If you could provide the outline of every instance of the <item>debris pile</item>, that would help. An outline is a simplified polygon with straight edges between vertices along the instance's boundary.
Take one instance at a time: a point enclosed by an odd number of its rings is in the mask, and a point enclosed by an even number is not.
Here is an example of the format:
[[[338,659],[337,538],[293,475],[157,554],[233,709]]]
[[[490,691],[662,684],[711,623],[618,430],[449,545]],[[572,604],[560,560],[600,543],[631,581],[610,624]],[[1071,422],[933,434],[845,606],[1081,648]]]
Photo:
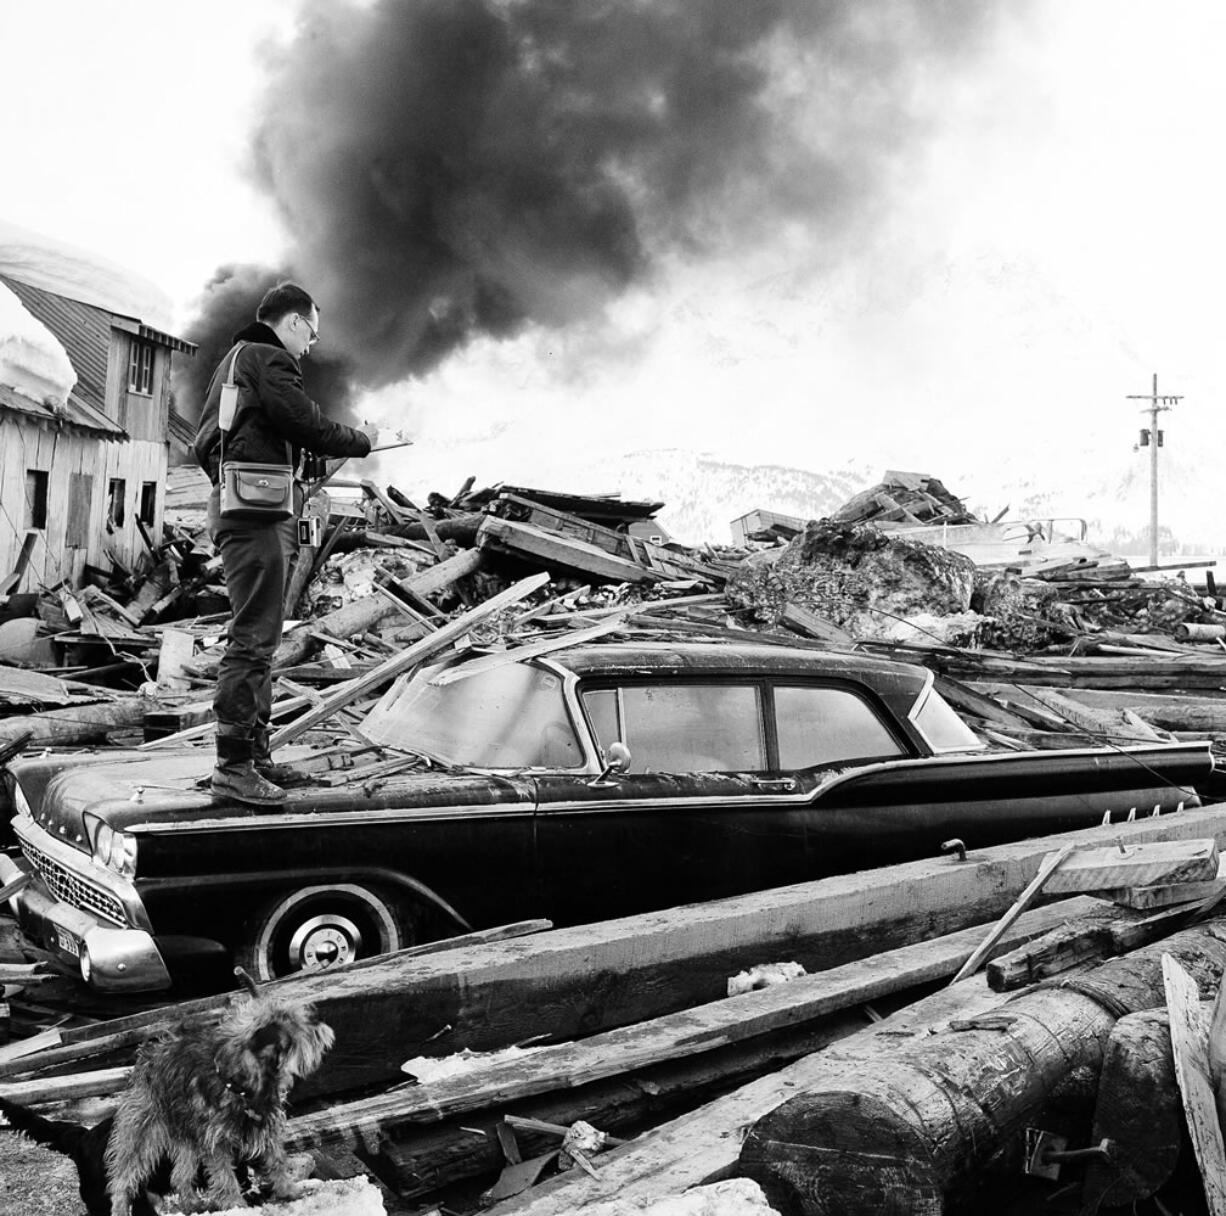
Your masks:
[[[686,546],[671,539],[655,517],[664,503],[500,484],[475,490],[472,477],[455,494],[432,492],[420,506],[395,487],[334,477],[311,497],[309,511],[321,521],[321,546],[301,549],[287,592],[288,627],[276,656],[278,717],[293,713],[325,688],[360,676],[539,571],[549,585],[474,622],[459,644],[501,648],[601,634],[774,639],[827,647],[868,649],[927,664],[948,679],[1071,687],[1218,689],[1226,673],[1226,610],[1210,574],[1203,589],[1181,578],[1145,579],[1056,521],[979,521],[936,477],[895,471],[825,519],[804,521],[762,509],[733,522],[741,544]],[[134,568],[87,569],[87,583],[0,598],[0,747],[69,747],[207,732],[213,683],[224,644],[228,609],[220,561],[205,531],[206,481],[197,469],[172,469],[161,537],[144,532],[147,554]],[[973,724],[1033,745],[1035,732],[1088,730],[1037,704],[1027,715],[1013,695],[1011,708],[972,716]]]

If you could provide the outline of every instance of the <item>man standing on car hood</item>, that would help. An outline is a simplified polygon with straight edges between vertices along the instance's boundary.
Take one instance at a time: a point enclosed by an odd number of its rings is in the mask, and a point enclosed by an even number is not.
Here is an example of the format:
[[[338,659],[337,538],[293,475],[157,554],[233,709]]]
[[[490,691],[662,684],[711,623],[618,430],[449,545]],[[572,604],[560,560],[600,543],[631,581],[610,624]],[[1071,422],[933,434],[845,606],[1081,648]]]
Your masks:
[[[271,289],[260,303],[254,322],[235,335],[234,345],[215,370],[206,397],[195,442],[196,457],[213,485],[207,512],[209,534],[221,554],[231,612],[227,649],[221,662],[214,702],[217,758],[211,784],[213,793],[260,805],[282,802],[287,796],[277,781],[288,779],[286,766],[273,765],[268,742],[272,694],[271,660],[282,633],[286,582],[297,542],[296,518],[281,520],[222,519],[220,512],[220,433],[218,421],[222,386],[233,362],[232,379],[238,386],[238,408],[225,439],[225,460],[283,465],[289,444],[294,470],[300,470],[304,452],[335,457],[368,455],[374,441],[375,429],[359,430],[329,420],[303,390],[300,362],[319,339],[319,307],[303,288],[287,281]],[[302,484],[296,484],[294,507],[300,513],[303,503]]]

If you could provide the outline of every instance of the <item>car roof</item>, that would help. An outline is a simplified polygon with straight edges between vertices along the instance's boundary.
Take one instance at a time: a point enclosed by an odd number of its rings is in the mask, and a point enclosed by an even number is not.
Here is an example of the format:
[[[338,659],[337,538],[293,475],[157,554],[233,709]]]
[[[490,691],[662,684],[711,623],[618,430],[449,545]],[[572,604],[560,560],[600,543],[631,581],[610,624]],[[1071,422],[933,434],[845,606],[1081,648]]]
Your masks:
[[[810,678],[850,679],[868,686],[876,693],[908,709],[930,681],[930,673],[923,667],[854,653],[834,652],[768,643],[670,640],[666,641],[604,642],[575,646],[549,654],[549,661],[565,668],[581,678],[670,673],[791,676]]]

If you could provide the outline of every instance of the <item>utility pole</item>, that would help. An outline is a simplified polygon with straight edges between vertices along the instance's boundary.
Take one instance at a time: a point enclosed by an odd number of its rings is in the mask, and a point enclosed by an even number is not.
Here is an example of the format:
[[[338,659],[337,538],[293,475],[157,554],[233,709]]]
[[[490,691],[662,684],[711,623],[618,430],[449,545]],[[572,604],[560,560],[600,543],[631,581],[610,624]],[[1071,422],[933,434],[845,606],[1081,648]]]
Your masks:
[[[1158,392],[1158,375],[1154,372],[1151,395],[1128,395],[1128,399],[1146,400],[1151,404],[1141,412],[1150,414],[1150,427],[1141,431],[1141,445],[1150,447],[1150,535],[1149,562],[1151,566],[1158,564],[1158,450],[1163,444],[1164,432],[1157,427],[1159,413],[1168,410],[1183,397],[1175,395],[1160,396]]]

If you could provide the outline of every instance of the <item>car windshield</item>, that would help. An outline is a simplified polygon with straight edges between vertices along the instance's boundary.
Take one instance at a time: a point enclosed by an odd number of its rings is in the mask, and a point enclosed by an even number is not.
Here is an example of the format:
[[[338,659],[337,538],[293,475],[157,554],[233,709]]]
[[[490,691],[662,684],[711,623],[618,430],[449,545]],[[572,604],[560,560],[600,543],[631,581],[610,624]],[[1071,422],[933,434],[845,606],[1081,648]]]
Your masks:
[[[418,751],[452,764],[488,768],[574,768],[583,765],[584,755],[568,713],[559,676],[522,662],[508,664],[438,686],[429,682],[445,670],[455,673],[459,668],[430,667],[399,679],[371,711],[362,727],[362,733],[373,742]]]

